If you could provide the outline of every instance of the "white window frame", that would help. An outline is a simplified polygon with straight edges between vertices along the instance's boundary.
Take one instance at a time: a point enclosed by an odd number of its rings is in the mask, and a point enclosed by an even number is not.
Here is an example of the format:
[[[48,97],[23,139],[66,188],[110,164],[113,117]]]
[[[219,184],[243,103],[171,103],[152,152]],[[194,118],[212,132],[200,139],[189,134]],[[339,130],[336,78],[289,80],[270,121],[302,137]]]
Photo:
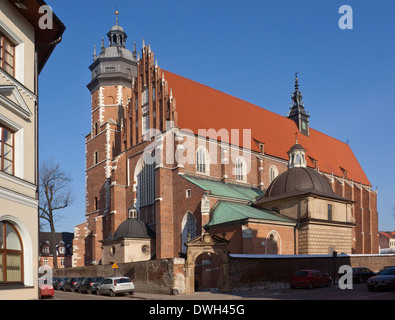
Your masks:
[[[275,165],[271,165],[269,169],[269,179],[270,183],[277,177],[279,173],[277,167]]]
[[[236,181],[245,182],[247,181],[247,164],[245,160],[242,156],[238,156],[240,157],[237,157],[235,162],[234,173]]]
[[[210,161],[209,154],[206,148],[202,146],[201,146],[198,149],[197,148],[195,160],[196,158],[196,172],[199,173],[209,175],[210,171]]]
[[[15,45],[15,49],[14,54],[15,54],[14,61],[15,59],[14,72],[14,78],[20,82],[20,83],[24,84],[24,54],[25,48],[23,41],[7,26],[4,22],[0,20],[0,33],[2,33]]]
[[[14,172],[13,176],[24,179],[24,128],[18,124],[11,120],[6,117],[0,113],[0,122],[5,126],[14,132]]]

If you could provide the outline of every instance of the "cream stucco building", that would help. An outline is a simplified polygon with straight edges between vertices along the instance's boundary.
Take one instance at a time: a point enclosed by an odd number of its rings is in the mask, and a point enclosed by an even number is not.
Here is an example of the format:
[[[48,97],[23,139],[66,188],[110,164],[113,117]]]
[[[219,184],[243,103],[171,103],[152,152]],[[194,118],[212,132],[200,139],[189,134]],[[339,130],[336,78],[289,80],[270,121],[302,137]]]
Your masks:
[[[61,22],[49,9],[40,13],[40,9],[47,4],[41,0],[2,0],[0,8],[0,299],[38,299],[38,196],[37,192],[38,178],[38,98],[37,83],[39,74],[56,45],[60,40],[65,28]],[[39,19],[45,14],[50,15],[53,20],[52,28],[44,28]]]
[[[297,142],[288,152],[289,156],[288,170],[277,177],[269,186],[264,197],[257,201],[256,205],[264,208],[273,210],[284,216],[293,219],[296,223],[294,236],[295,248],[295,254],[331,254],[335,251],[348,254],[352,254],[352,232],[355,225],[355,220],[352,215],[352,209],[355,202],[334,193],[327,179],[317,171],[306,166],[306,150]]]

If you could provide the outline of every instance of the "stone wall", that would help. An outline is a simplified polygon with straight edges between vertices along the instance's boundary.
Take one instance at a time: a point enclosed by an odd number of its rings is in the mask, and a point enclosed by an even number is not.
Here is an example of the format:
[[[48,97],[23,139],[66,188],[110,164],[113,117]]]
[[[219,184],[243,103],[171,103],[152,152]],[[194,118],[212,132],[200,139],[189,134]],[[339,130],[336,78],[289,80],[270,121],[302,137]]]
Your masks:
[[[258,255],[230,255],[229,264],[231,288],[233,292],[251,290],[256,290],[289,285],[290,276],[297,270],[304,269],[319,269],[327,272],[333,277],[335,270],[337,274],[341,265],[348,265],[352,267],[366,267],[377,272],[385,266],[395,266],[395,254],[377,255],[348,255],[342,254],[337,257],[335,261],[331,255],[292,256]],[[129,276],[134,283],[138,292],[156,293],[173,295],[185,294],[186,279],[185,274],[185,260],[180,258],[167,259],[118,264],[118,269],[112,269],[112,265],[103,265],[60,269],[54,270],[54,276],[59,277],[83,276],[81,277],[96,276],[108,277],[113,275],[120,276]]]
[[[89,266],[72,268],[58,269],[53,271],[54,277],[93,277],[128,276],[133,281],[138,292],[142,292],[168,294],[181,294],[185,293],[185,281],[184,268],[185,260],[180,258],[174,258],[172,259],[154,260],[129,263],[119,263],[117,269],[113,269],[111,264],[105,265]]]
[[[395,266],[395,255],[348,255],[342,254],[335,259],[330,255],[281,256],[247,255],[230,255],[230,269],[231,286],[233,291],[246,290],[250,290],[258,288],[268,288],[268,287],[288,285],[291,276],[296,270],[305,269],[319,269],[324,272],[326,271],[333,277],[335,270],[338,274],[339,267],[343,265],[348,265],[352,267],[366,267],[377,273],[385,266]]]

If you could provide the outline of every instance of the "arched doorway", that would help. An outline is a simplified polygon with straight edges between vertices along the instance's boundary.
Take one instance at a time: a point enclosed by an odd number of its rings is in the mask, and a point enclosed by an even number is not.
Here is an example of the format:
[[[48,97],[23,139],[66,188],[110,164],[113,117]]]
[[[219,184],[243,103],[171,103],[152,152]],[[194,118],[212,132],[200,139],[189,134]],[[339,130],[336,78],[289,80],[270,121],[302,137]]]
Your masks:
[[[219,291],[219,260],[217,255],[210,252],[204,252],[198,256],[195,262],[195,291]]]
[[[213,235],[213,236],[206,232],[202,235],[185,243],[187,250],[186,273],[186,293],[190,294],[195,292],[196,281],[199,287],[199,280],[201,286],[207,285],[212,286],[213,284],[218,284],[218,288],[219,292],[230,292],[229,262],[227,246],[230,242],[223,238]],[[203,275],[203,271],[207,271],[208,263],[212,262],[219,266],[217,267],[213,264],[218,271],[214,270],[217,275],[213,274],[209,276],[207,275]],[[207,268],[201,268],[201,275],[199,275],[199,270],[197,270],[199,278],[195,278],[195,267],[198,262],[198,268],[203,267],[205,263]],[[203,262],[205,257],[210,257],[209,262]],[[200,261],[201,267],[199,264]]]

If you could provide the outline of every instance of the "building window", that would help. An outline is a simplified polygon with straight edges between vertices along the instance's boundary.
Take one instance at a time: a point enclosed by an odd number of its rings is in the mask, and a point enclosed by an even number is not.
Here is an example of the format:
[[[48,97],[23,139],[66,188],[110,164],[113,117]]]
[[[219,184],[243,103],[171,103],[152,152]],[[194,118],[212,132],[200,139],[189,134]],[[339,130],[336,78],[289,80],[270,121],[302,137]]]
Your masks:
[[[156,92],[155,94],[156,90],[155,92],[155,86],[152,90],[152,100],[155,101],[156,99]]]
[[[14,174],[14,133],[10,130],[4,126],[0,125],[0,170],[10,174]]]
[[[138,218],[138,214],[137,209],[133,206],[129,208],[128,213],[129,218],[133,218],[136,219]]]
[[[269,176],[270,184],[278,175],[278,170],[276,166],[274,165],[272,165],[269,169]]]
[[[98,164],[98,161],[99,155],[98,151],[95,151],[94,154],[94,164]]]
[[[60,264],[61,266],[65,266],[65,259],[63,258],[60,259]]]
[[[45,254],[49,254],[49,246],[44,246],[42,249],[42,253]]]
[[[94,125],[94,134],[97,135],[98,133],[98,125],[97,121]]]
[[[247,177],[246,176],[246,164],[243,158],[241,157],[239,157],[236,159],[234,172],[236,179],[236,180],[245,182]]]
[[[181,227],[182,237],[182,252],[186,254],[187,248],[184,244],[190,239],[194,239],[196,236],[196,220],[192,213],[188,211],[184,216]]]
[[[191,189],[187,189],[186,192],[186,198],[191,198]]]
[[[145,162],[143,155],[139,160],[135,170],[135,176],[134,180],[137,181],[137,201],[135,205],[137,209],[146,206],[155,204],[155,162],[151,164]],[[154,158],[154,153],[151,153],[152,159]]]
[[[99,204],[98,199],[96,196],[94,199],[94,210],[98,210],[99,208]]]
[[[328,220],[331,221],[332,221],[333,217],[332,206],[332,204],[328,204]]]
[[[44,258],[43,261],[43,265],[46,266],[47,266],[49,261],[48,258]]]
[[[12,283],[23,282],[23,276],[22,272],[23,268],[23,251],[22,244],[20,236],[18,232],[13,225],[7,222],[0,222],[0,283]]]
[[[145,135],[149,130],[149,116],[147,115],[142,117],[142,135]]]
[[[13,76],[15,75],[14,71],[15,69],[14,64],[15,66],[15,45],[3,35],[0,35],[0,67],[6,71],[8,73]]]
[[[59,247],[59,254],[65,254],[66,250],[65,251],[66,248],[62,246],[63,247]]]
[[[142,97],[142,105],[144,105],[149,102],[149,91],[147,87],[143,92]]]
[[[203,147],[199,147],[196,153],[196,169],[198,173],[203,173],[208,174],[209,172],[208,157],[207,150]]]

